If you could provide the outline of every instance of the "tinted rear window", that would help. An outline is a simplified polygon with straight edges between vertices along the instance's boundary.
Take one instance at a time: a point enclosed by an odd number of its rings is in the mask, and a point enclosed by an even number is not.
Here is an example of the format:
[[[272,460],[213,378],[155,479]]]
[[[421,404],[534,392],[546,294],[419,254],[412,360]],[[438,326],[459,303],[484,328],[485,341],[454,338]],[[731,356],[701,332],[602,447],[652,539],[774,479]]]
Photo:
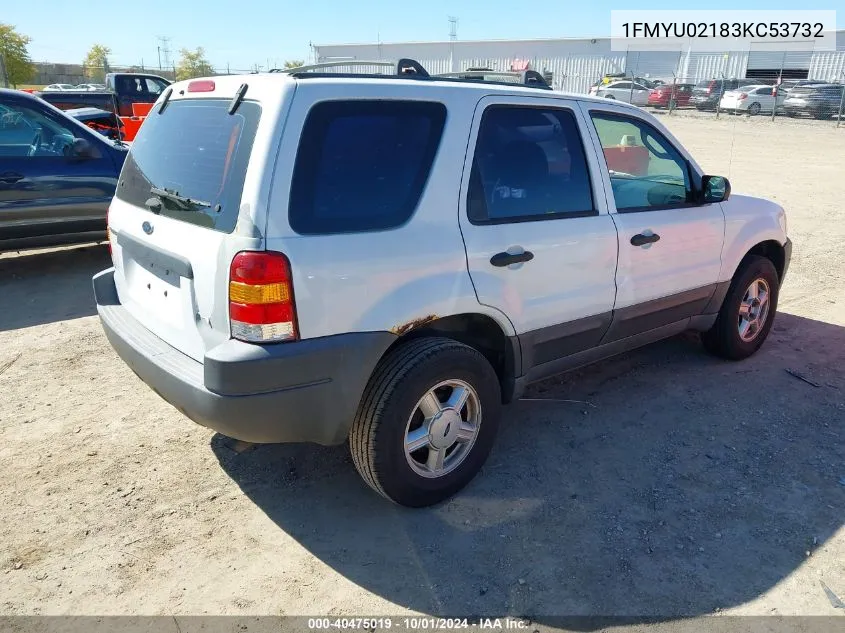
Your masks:
[[[420,199],[440,141],[446,116],[445,106],[441,103],[402,101],[331,101],[317,104],[309,112],[300,141],[291,188],[289,218],[292,229],[301,234],[323,234],[383,230],[399,226],[411,217]]]
[[[160,115],[155,108],[146,119],[133,143],[123,169],[116,197],[139,207],[146,207],[148,201],[155,198],[150,189],[163,189],[203,203],[203,207],[190,210],[179,209],[177,205],[161,199],[161,214],[224,232],[232,232],[237,222],[246,170],[260,116],[260,107],[256,102],[244,101],[233,115],[228,114],[229,100],[217,99],[193,99],[171,101]]]

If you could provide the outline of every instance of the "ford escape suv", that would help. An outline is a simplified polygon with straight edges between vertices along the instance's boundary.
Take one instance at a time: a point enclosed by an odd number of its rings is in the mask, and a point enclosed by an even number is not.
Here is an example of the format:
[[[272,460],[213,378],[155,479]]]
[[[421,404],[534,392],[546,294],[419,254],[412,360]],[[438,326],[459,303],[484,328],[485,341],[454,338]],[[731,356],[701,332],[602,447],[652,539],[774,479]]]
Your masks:
[[[397,503],[420,507],[448,498],[471,480],[491,451],[503,405],[517,398],[528,383],[692,329],[701,332],[705,348],[729,360],[747,357],[761,347],[771,328],[791,251],[783,208],[770,201],[732,194],[727,179],[706,174],[658,119],[628,103],[552,92],[538,77],[518,76],[524,84],[429,76],[417,63],[405,59],[387,74],[354,74],[318,67],[286,72],[189,80],[172,85],[159,99],[141,129],[126,160],[108,218],[113,266],[93,279],[99,317],[111,345],[141,379],[190,419],[228,436],[252,442],[312,442],[330,446],[348,441],[356,468],[371,488]]]

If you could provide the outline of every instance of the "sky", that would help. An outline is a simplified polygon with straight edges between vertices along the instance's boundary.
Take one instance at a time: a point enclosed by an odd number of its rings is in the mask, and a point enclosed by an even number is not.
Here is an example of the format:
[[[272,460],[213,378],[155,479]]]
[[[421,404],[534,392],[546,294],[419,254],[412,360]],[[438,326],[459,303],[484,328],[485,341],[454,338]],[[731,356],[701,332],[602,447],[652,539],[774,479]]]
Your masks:
[[[278,67],[288,59],[310,60],[310,45],[349,43],[418,41],[441,41],[449,38],[449,16],[458,17],[458,39],[516,39],[608,36],[611,9],[668,9],[691,8],[669,0],[643,0],[639,5],[603,0],[453,0],[393,1],[359,0],[303,0],[295,3],[278,0],[168,0],[71,2],[64,0],[3,0],[0,20],[32,38],[29,49],[34,61],[80,64],[91,44],[100,43],[112,48],[111,64],[159,67],[159,36],[170,38],[171,60],[177,59],[179,48],[203,47],[214,68],[249,70],[256,65]],[[793,0],[708,0],[706,9],[787,10],[795,8],[837,10],[837,28],[845,28],[845,0],[801,7]]]

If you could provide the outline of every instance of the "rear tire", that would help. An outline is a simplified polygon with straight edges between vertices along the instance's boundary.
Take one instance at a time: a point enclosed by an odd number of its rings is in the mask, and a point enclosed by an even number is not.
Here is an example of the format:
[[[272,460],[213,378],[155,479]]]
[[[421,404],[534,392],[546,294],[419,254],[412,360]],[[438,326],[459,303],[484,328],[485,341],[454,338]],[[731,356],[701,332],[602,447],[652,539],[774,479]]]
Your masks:
[[[615,100],[615,97],[612,95],[606,95],[605,98],[608,99]]]
[[[471,481],[487,459],[497,432],[502,409],[499,381],[490,363],[476,350],[454,340],[442,338],[421,338],[409,342],[390,352],[378,365],[365,390],[350,432],[349,443],[354,464],[360,475],[375,491],[398,504],[413,507],[429,506],[449,498]],[[463,403],[450,408],[450,399],[459,397],[461,393],[467,394]]]
[[[711,329],[701,335],[704,346],[712,354],[731,360],[740,360],[752,355],[761,347],[770,332],[776,314],[780,281],[775,267],[769,259],[759,256],[747,256],[734,276],[715,323]],[[757,296],[755,301],[752,290],[756,287]],[[764,301],[762,295],[764,290],[766,295]]]

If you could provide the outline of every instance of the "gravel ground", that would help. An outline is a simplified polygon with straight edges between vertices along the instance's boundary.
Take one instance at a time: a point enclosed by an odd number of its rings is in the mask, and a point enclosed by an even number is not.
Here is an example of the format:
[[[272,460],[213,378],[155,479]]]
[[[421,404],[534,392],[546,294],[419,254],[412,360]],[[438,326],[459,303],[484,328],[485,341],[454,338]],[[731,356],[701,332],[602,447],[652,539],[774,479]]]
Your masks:
[[[413,612],[529,615],[542,625],[556,615],[650,615],[670,619],[707,614],[840,614],[821,584],[845,600],[845,228],[842,192],[845,132],[831,124],[724,117],[719,120],[675,114],[664,119],[709,172],[730,176],[734,190],[772,198],[787,207],[794,254],[773,333],[760,353],[743,363],[726,363],[707,356],[693,335],[679,337],[535,386],[525,400],[507,409],[496,447],[482,473],[461,495],[434,509],[411,511],[389,505],[359,481],[345,447],[251,446],[234,442],[191,423],[140,382],[109,347],[95,316],[89,277],[109,265],[105,247],[93,246],[0,256],[0,504],[0,612],[7,614],[269,614],[395,615]]]

